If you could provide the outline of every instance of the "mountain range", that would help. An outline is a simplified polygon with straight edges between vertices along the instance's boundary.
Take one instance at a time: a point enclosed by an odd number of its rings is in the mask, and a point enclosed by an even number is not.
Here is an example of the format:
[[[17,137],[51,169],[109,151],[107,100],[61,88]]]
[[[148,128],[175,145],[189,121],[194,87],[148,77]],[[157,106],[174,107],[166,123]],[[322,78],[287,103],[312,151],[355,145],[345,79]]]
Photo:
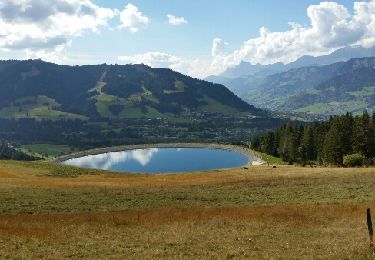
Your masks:
[[[205,79],[209,80],[218,79],[222,78],[227,80],[236,78],[241,77],[261,75],[265,76],[289,70],[291,69],[309,66],[319,66],[332,64],[338,62],[347,61],[352,58],[371,57],[375,57],[375,46],[370,48],[366,48],[358,46],[352,47],[347,47],[339,49],[329,54],[315,57],[313,56],[305,55],[293,62],[285,64],[280,62],[272,64],[267,65],[257,64],[251,64],[251,63],[242,61],[239,65],[229,68],[222,73],[216,76],[210,76]]]
[[[248,63],[242,63],[238,66],[229,69],[219,76],[207,79],[224,84],[240,97],[258,107],[274,111],[317,114],[327,115],[332,114],[341,114],[347,112],[359,112],[365,109],[373,109],[373,88],[374,84],[372,67],[373,59],[369,58],[375,56],[375,48],[348,47],[336,51],[328,55],[318,57],[304,56],[292,63],[286,64],[278,63],[270,65],[252,65]],[[366,57],[357,59],[353,57]]]
[[[224,86],[187,76],[169,69],[153,68],[142,64],[136,65],[106,65],[64,66],[37,60],[20,61],[12,60],[10,61],[0,61],[0,139],[18,142],[22,144],[47,143],[68,145],[72,147],[87,148],[127,144],[180,141],[209,142],[236,142],[247,139],[256,132],[279,126],[283,120],[270,117],[268,113],[245,102]]]
[[[280,111],[323,114],[342,114],[347,112],[360,113],[366,109],[372,111],[375,106],[375,58],[359,58],[324,66],[316,66],[304,67],[268,76],[259,83],[258,88],[247,95],[247,100],[251,103],[261,107],[276,111]]]
[[[0,61],[0,118],[16,118],[61,119],[73,119],[86,120],[98,118],[110,118],[114,119],[139,118],[175,117],[196,112],[214,112],[233,115],[243,112],[257,114],[262,111],[241,100],[224,86],[203,81],[186,76],[168,69],[154,69],[145,65],[122,65],[62,66],[37,60],[29,60],[25,61]]]

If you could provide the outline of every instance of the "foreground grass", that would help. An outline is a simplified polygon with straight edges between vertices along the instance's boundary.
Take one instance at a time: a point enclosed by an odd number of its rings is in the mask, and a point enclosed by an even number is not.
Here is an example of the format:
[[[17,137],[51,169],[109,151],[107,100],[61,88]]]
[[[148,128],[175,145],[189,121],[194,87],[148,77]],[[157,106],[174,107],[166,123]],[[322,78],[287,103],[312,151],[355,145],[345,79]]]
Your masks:
[[[263,166],[244,169],[223,170],[206,173],[171,175],[131,175],[80,169],[43,163],[0,162],[0,257],[41,258],[125,258],[243,258],[247,257],[258,258],[370,258],[372,254],[368,247],[367,227],[365,221],[365,211],[367,207],[375,208],[375,169],[301,168],[285,165],[274,169]]]

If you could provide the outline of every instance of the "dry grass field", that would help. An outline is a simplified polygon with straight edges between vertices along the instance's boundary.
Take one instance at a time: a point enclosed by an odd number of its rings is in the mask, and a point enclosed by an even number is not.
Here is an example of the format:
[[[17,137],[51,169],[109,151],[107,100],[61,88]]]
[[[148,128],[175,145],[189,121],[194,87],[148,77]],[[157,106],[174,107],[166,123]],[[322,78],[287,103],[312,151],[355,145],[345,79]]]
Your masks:
[[[336,168],[305,168],[290,166],[280,166],[275,169],[264,166],[252,167],[248,170],[241,169],[221,170],[204,173],[164,175],[135,175],[86,170],[41,162],[32,163],[0,162],[0,258],[19,259],[41,258],[50,259],[73,258],[108,259],[153,259],[157,258],[178,259],[228,259],[233,258],[272,259],[287,258],[371,259],[375,257],[369,246],[365,213],[367,206],[372,208],[375,222],[375,168],[344,169]]]

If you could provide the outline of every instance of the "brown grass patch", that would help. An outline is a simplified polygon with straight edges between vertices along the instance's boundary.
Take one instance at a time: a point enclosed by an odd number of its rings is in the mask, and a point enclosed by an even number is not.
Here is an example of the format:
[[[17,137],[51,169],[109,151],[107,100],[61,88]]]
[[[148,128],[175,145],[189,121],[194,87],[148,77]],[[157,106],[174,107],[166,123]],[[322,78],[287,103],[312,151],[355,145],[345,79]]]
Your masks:
[[[0,215],[0,239],[3,249],[0,245],[0,256],[21,256],[25,258],[41,257],[62,258],[120,258],[145,259],[166,258],[241,258],[245,257],[258,258],[331,258],[364,257],[369,253],[365,217],[365,210],[368,205],[327,205],[305,206],[297,205],[293,206],[204,208],[181,209],[177,208],[167,208],[123,211],[121,212],[86,213],[39,215]],[[17,251],[12,251],[15,246]]]
[[[165,208],[121,211],[115,212],[97,212],[75,213],[53,214],[27,215],[20,215],[4,214],[0,215],[0,234],[33,236],[38,234],[35,229],[35,226],[44,231],[49,229],[52,235],[60,229],[60,224],[83,224],[87,223],[106,224],[104,223],[131,225],[144,225],[149,226],[185,222],[206,222],[215,219],[223,219],[229,221],[239,220],[247,222],[258,221],[284,223],[292,222],[297,225],[319,225],[324,222],[343,220],[357,220],[364,223],[365,217],[365,210],[370,204],[364,205],[311,205],[307,206],[301,205],[277,206],[263,207],[224,207],[202,208]],[[375,204],[370,205],[375,209]]]
[[[146,259],[165,258],[169,259],[246,258],[258,259],[291,258],[305,259],[318,258],[371,258],[373,253],[368,250],[368,238],[365,214],[366,207],[375,208],[375,169],[305,168],[290,166],[281,166],[275,169],[264,166],[252,167],[248,170],[240,169],[221,170],[202,173],[171,175],[132,175],[103,172],[91,175],[77,169],[63,169],[65,178],[53,172],[62,169],[52,164],[26,164],[15,162],[0,162],[0,172],[8,175],[0,179],[0,212],[13,214],[0,214],[0,258],[58,258],[119,258]]]
[[[0,178],[3,177],[13,177],[16,175],[8,173],[4,172],[0,172]]]
[[[306,168],[291,166],[279,166],[276,170],[266,166],[255,166],[247,170],[241,168],[218,170],[207,172],[188,173],[178,174],[169,174],[165,175],[161,174],[133,174],[133,175],[117,173],[107,173],[103,171],[103,174],[95,175],[70,177],[48,176],[35,174],[33,170],[31,175],[26,168],[21,168],[21,170],[13,171],[11,175],[6,176],[18,177],[13,180],[12,185],[42,187],[88,187],[105,186],[109,187],[144,186],[150,185],[155,186],[184,186],[197,185],[224,184],[248,181],[276,180],[277,178],[292,179],[309,177],[318,178],[334,174],[371,173],[375,174],[375,168],[358,168],[354,169],[336,168]]]

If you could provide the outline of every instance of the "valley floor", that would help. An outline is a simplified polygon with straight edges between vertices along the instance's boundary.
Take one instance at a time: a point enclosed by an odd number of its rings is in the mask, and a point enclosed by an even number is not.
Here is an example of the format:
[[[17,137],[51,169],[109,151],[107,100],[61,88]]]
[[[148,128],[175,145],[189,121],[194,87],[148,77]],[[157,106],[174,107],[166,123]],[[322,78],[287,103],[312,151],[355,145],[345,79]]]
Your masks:
[[[275,169],[265,166],[254,166],[247,170],[243,169],[221,170],[203,173],[172,175],[131,175],[80,169],[42,162],[28,163],[0,161],[0,258],[121,258],[144,259],[167,258],[171,259],[186,258],[192,259],[223,258],[371,258],[373,254],[369,247],[365,210],[370,206],[375,214],[375,168],[352,169],[330,168],[303,168],[291,166],[279,166]]]

